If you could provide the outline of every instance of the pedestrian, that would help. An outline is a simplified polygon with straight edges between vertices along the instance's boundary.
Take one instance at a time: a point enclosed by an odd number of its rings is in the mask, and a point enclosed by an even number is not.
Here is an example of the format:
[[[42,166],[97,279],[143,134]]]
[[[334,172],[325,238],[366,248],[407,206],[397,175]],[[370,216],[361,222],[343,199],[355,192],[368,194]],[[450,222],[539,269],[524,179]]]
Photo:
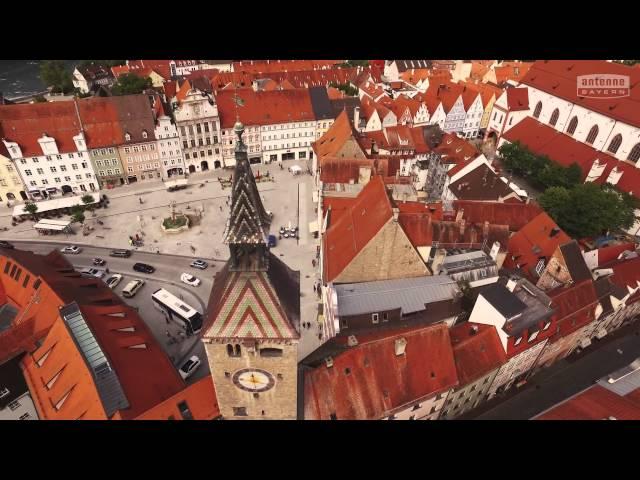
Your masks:
[[[219,206],[221,213],[223,210],[223,209],[221,205]]]
[[[106,268],[106,273],[109,274],[110,273],[108,268]]]
[[[316,266],[316,262],[315,259],[312,259],[312,265],[315,269]]]

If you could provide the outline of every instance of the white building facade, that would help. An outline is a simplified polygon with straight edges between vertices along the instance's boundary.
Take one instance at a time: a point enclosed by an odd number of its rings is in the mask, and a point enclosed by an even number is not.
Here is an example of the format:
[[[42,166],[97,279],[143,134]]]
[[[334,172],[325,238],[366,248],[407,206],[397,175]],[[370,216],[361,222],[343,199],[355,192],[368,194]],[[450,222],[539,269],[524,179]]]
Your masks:
[[[159,156],[160,163],[165,178],[185,174],[185,168],[181,143],[176,125],[172,122],[170,117],[163,115],[157,119],[155,134],[157,142],[157,149]]]
[[[311,144],[316,140],[316,120],[311,117],[306,121],[274,124],[261,126],[261,133],[262,153],[263,163],[271,163],[275,161],[280,162],[286,160],[307,160],[312,158],[312,149]]]

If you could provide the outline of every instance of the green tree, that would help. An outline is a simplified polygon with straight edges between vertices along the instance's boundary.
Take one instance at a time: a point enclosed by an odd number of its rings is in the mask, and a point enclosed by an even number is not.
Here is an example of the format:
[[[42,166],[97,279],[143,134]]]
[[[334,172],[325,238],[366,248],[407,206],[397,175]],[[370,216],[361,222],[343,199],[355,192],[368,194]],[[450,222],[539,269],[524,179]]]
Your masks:
[[[589,182],[584,184],[575,185],[570,189],[562,187],[553,187],[546,190],[538,199],[540,204],[564,231],[571,236],[577,238],[594,237],[613,231],[630,228],[635,222],[635,209],[640,207],[637,199],[629,194],[619,191],[611,185],[600,186]]]
[[[141,93],[152,86],[152,82],[150,78],[145,78],[139,77],[133,74],[122,74],[111,90],[113,94],[117,96],[126,95],[137,94]]]
[[[82,204],[83,203],[84,204],[86,209],[92,210],[93,209],[93,205],[89,205],[95,202],[95,198],[90,194],[86,194],[81,197]]]
[[[32,202],[25,202],[25,204],[23,208],[23,211],[30,214],[32,219],[35,221],[37,218],[36,213],[38,210],[38,206],[36,203]]]
[[[74,88],[72,81],[72,77],[70,72],[66,70],[64,62],[60,60],[49,60],[41,62],[40,66],[40,77],[44,84],[52,88],[52,93],[62,93],[64,94],[72,92]]]
[[[74,205],[76,206],[71,207],[71,221],[74,223],[83,223],[85,219],[84,210],[83,206],[79,205]]]

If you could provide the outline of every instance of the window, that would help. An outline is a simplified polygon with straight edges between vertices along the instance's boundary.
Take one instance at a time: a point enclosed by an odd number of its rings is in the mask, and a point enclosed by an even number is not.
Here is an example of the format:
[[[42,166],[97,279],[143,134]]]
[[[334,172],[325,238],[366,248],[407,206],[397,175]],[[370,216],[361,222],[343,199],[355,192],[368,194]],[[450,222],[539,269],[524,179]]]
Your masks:
[[[27,274],[23,282],[23,288],[26,288],[29,282],[30,278],[30,274]]]
[[[185,153],[185,159],[188,160],[190,159],[190,157],[189,153]]]
[[[622,138],[621,134],[617,134],[612,140],[609,145],[608,150],[610,152],[614,154],[616,153],[620,146],[622,142]]]
[[[198,154],[197,152],[193,152],[193,157],[194,159],[198,158]]]
[[[379,322],[379,314],[377,313],[373,313],[372,316],[372,323],[374,324],[378,324]]]
[[[60,169],[62,172],[66,172],[67,171],[67,167],[64,165],[60,165]]]
[[[44,172],[42,168],[37,168],[37,173],[40,174],[44,174]]]
[[[567,130],[567,132],[569,135],[573,135],[577,127],[578,123],[578,121],[577,116],[574,116],[569,123]]]
[[[515,340],[514,345],[514,346],[518,346],[521,342],[522,341],[522,337],[519,337]]]
[[[69,153],[68,157],[70,158],[74,158],[74,157],[73,153]]]
[[[65,181],[70,181],[71,179],[71,177],[67,176],[64,177]]]
[[[247,416],[246,407],[233,407],[233,415],[236,416]]]
[[[17,409],[21,406],[20,402],[17,400],[15,400],[11,402],[8,406],[11,411],[15,411]]]
[[[539,118],[542,108],[542,103],[543,102],[539,101],[536,106],[533,113],[533,117],[535,118]]]
[[[557,122],[559,115],[559,109],[556,108],[552,113],[551,117],[550,118],[549,123],[551,126],[555,126]]]
[[[56,167],[52,167],[54,166],[50,167],[51,173],[56,173],[57,171]]]
[[[184,420],[193,420],[193,417],[191,412],[186,401],[182,401],[177,405],[181,415]]]
[[[543,328],[543,331],[548,329],[550,327],[551,323],[551,321],[547,321],[549,322],[546,322]]]
[[[83,169],[84,167],[85,169],[89,167],[88,166],[86,162],[82,162],[81,164]]]
[[[29,413],[25,413],[19,417],[19,420],[29,420],[31,417]]]
[[[191,147],[196,147],[196,143],[194,139],[193,138],[190,142]]]
[[[640,142],[633,147],[627,158],[630,161],[637,162],[640,158]]]
[[[32,176],[32,171],[28,169],[26,170],[25,171],[25,175],[28,176]]]
[[[594,125],[589,132],[589,133],[585,141],[589,144],[593,144],[595,141],[599,132],[599,128],[598,125]]]
[[[77,164],[73,164],[71,165],[73,170],[77,170],[78,169],[78,165]]]
[[[81,180],[82,179],[82,175],[78,174],[77,176],[76,174],[76,179],[79,180]]]
[[[183,148],[186,148],[184,149],[188,148],[188,143],[187,141],[183,141]]]
[[[528,339],[529,342],[533,341],[538,335],[539,331],[535,330],[537,331],[532,332]]]

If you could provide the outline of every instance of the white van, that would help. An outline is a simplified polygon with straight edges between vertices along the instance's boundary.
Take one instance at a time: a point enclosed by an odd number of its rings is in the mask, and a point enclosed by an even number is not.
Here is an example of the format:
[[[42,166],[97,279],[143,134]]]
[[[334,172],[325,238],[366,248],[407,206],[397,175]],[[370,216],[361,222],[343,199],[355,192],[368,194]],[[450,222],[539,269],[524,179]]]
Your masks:
[[[144,280],[133,280],[126,285],[122,292],[122,295],[126,298],[132,298],[137,292],[144,284]]]

